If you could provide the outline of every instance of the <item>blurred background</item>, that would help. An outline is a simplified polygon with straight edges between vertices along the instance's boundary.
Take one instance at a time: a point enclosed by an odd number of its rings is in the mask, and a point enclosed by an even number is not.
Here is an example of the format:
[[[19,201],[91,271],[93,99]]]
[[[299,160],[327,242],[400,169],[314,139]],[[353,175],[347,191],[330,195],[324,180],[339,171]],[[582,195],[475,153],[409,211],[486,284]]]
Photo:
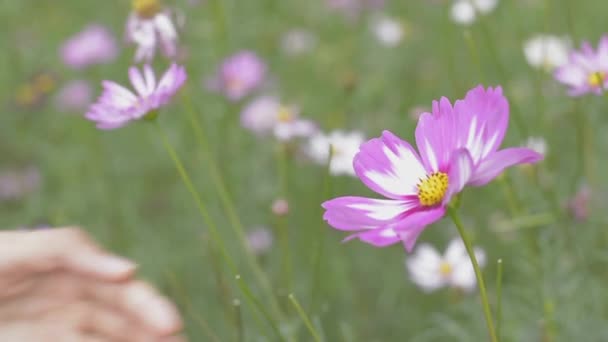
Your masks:
[[[565,47],[578,47],[584,39],[595,45],[604,32],[607,3],[591,0],[512,0],[479,4],[467,10],[459,0],[372,1],[368,0],[191,0],[163,2],[178,30],[179,50],[175,60],[187,68],[188,83],[171,105],[161,111],[159,121],[193,178],[236,263],[238,277],[224,265],[190,196],[152,126],[142,121],[114,131],[99,131],[83,115],[100,92],[102,79],[128,84],[127,70],[133,63],[135,48],[125,42],[125,24],[132,10],[131,0],[91,1],[2,0],[0,6],[3,26],[0,43],[0,228],[41,229],[52,226],[80,225],[114,251],[138,261],[143,276],[158,286],[176,302],[185,314],[191,341],[313,341],[310,333],[287,295],[294,294],[323,341],[482,341],[487,337],[478,294],[450,288],[428,293],[413,284],[404,265],[407,255],[399,245],[379,250],[357,241],[341,244],[345,234],[329,228],[322,220],[321,202],[342,195],[375,196],[354,177],[334,174],[307,152],[307,138],[285,141],[251,132],[241,123],[241,113],[262,96],[270,96],[326,132],[351,130],[371,139],[387,129],[412,142],[417,116],[443,95],[454,101],[478,84],[503,86],[511,105],[511,121],[505,145],[526,145],[531,137],[538,137],[546,159],[540,166],[512,169],[498,182],[465,192],[461,211],[477,245],[486,251],[486,273],[491,299],[495,300],[496,259],[503,259],[502,341],[608,341],[608,301],[605,292],[608,232],[604,212],[606,181],[605,97],[570,98],[552,76],[549,57],[540,62],[523,48],[537,34],[550,34],[563,39]],[[254,53],[267,70],[256,89],[235,100],[210,84],[228,58],[243,51]],[[66,61],[65,43],[93,24],[109,32],[112,52],[104,61],[83,67]],[[419,241],[430,243],[441,252],[457,231],[446,219],[424,231]],[[220,198],[213,169],[217,167],[231,203],[248,238],[246,251],[233,230],[235,221]],[[208,147],[201,146],[188,113],[199,119]],[[171,63],[158,55],[153,64],[159,74]],[[263,269],[261,278],[251,270],[252,259]],[[271,285],[265,290],[262,279]]]

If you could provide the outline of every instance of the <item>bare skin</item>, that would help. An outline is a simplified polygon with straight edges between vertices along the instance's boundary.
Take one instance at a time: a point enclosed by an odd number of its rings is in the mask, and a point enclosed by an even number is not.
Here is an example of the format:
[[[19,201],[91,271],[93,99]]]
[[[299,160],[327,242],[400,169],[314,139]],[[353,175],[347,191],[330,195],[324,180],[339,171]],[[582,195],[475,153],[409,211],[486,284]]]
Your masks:
[[[73,228],[63,228],[29,232],[20,231],[10,232],[0,232],[0,341],[38,342],[43,341],[86,342],[183,342],[184,338],[176,336],[182,329],[181,319],[174,306],[147,283],[134,279],[136,265],[129,261],[112,255],[100,248],[81,230]]]

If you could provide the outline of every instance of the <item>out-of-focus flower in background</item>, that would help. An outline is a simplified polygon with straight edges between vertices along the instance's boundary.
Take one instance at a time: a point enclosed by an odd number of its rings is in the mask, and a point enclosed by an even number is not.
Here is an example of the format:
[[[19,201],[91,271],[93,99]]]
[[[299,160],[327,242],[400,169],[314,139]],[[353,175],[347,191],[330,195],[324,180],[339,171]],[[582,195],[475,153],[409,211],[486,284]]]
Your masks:
[[[113,62],[118,57],[119,49],[116,40],[114,36],[109,29],[102,25],[98,24],[90,24],[77,34],[67,40],[61,47],[60,52],[64,64],[71,68],[80,70],[93,65],[100,64],[105,64]]]
[[[273,234],[268,228],[264,227],[256,227],[247,233],[247,243],[249,248],[254,255],[260,255],[264,254],[270,250],[273,244],[274,240]]]
[[[608,85],[608,35],[604,35],[600,41],[596,51],[589,42],[583,42],[580,50],[576,50],[571,52],[567,63],[556,69],[554,75],[557,80],[568,87],[568,93],[572,96],[579,96],[591,93],[601,96]]]
[[[327,165],[331,150],[331,161],[329,161],[329,172],[333,175],[347,175],[356,176],[353,166],[353,160],[358,151],[360,146],[364,141],[364,137],[363,133],[357,131],[353,132],[347,132],[338,130],[327,134],[320,132],[311,137],[306,149],[307,154],[316,162],[321,165]]]
[[[302,138],[309,137],[317,132],[317,126],[313,121],[300,118],[299,111],[296,107],[284,105],[274,97],[266,96],[255,99],[244,108],[241,113],[241,124],[247,129],[258,135],[262,136],[271,134],[280,141],[288,141],[297,138]]]
[[[453,21],[458,24],[465,25],[470,25],[475,22],[478,16],[487,14],[493,11],[498,6],[498,0],[455,0],[452,4],[450,15]]]
[[[93,101],[93,89],[90,83],[85,80],[74,80],[69,82],[61,88],[55,98],[55,105],[58,110],[64,112],[81,112],[87,108]]]
[[[0,201],[13,201],[20,200],[30,194],[35,192],[40,188],[41,182],[41,176],[38,169],[34,167],[29,167],[22,169],[13,169],[0,172]]]
[[[543,137],[529,137],[526,141],[525,146],[541,155],[546,156],[546,155],[548,151],[548,145],[546,141]]]
[[[302,55],[308,53],[314,49],[317,43],[317,38],[312,32],[302,29],[293,29],[286,32],[281,38],[280,46],[282,51],[287,55],[292,56],[297,56]]]
[[[43,71],[33,75],[28,81],[17,86],[15,91],[14,98],[15,105],[19,108],[24,109],[35,109],[45,104],[49,96],[56,90],[58,82],[58,78],[56,74],[47,71]]]
[[[385,0],[326,0],[328,7],[332,10],[339,11],[348,16],[353,17],[358,16],[362,12],[366,10],[375,10],[383,8],[385,4]]]
[[[289,212],[289,202],[284,198],[277,198],[272,204],[271,206],[271,210],[274,215],[279,216],[286,216]]]
[[[151,62],[155,55],[157,48],[159,48],[163,55],[170,59],[174,59],[178,51],[178,34],[169,10],[163,8],[159,0],[133,0],[133,11],[129,16],[126,26],[126,38],[128,42],[133,43],[138,46],[135,56],[135,62]]]
[[[229,99],[233,101],[237,101],[249,95],[256,89],[262,85],[265,79],[267,68],[265,63],[253,51],[241,51],[225,59],[213,77],[205,81],[207,88],[210,90],[222,93]]]
[[[539,34],[532,37],[524,42],[524,54],[528,64],[535,68],[541,68],[548,72],[553,71],[553,69],[562,65],[568,61],[568,56],[570,49],[570,40],[567,38],[550,35]]]
[[[394,47],[399,45],[402,41],[405,35],[405,30],[402,23],[397,20],[387,16],[376,16],[372,21],[371,28],[372,32],[377,40],[380,44],[389,47]]]
[[[592,193],[591,188],[586,184],[582,184],[579,188],[576,194],[567,202],[567,207],[570,213],[573,218],[579,221],[585,221],[588,219],[590,212],[590,204],[592,197]]]
[[[129,76],[134,92],[112,81],[103,81],[103,92],[99,99],[91,106],[86,114],[86,118],[97,123],[97,128],[106,130],[119,128],[134,120],[140,119],[149,115],[155,115],[154,111],[168,104],[187,79],[186,70],[182,67],[173,63],[157,83],[155,73],[149,65],[143,66],[143,74],[135,67],[129,68]]]
[[[457,288],[466,292],[472,292],[476,287],[476,278],[471,261],[466,251],[464,244],[460,238],[452,239],[442,256],[435,248],[428,244],[421,244],[405,261],[407,270],[411,279],[419,288],[425,292],[431,292],[439,289],[445,287]],[[485,266],[485,253],[481,248],[475,247],[474,252],[479,265],[481,267]]]

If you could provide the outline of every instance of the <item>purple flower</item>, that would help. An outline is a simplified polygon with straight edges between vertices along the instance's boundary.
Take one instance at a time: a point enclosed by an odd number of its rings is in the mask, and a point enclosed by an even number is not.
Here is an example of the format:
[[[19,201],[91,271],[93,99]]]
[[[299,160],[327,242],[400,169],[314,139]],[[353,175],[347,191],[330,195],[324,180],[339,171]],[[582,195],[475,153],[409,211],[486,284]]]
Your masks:
[[[309,120],[300,118],[299,111],[296,107],[283,105],[273,97],[265,96],[254,100],[244,108],[241,114],[241,124],[246,128],[259,135],[273,134],[279,141],[288,141],[297,138],[309,137],[318,131],[317,127],[315,123]]]
[[[567,63],[556,69],[554,76],[558,81],[569,87],[568,93],[572,96],[580,96],[589,93],[593,93],[600,96],[608,85],[608,34],[601,38],[597,51],[593,49],[589,42],[583,42],[580,50],[571,52]]]
[[[158,0],[134,0],[133,4],[134,10],[128,18],[126,26],[126,34],[127,42],[137,44],[137,49],[135,59],[136,62],[152,62],[155,54],[158,47],[166,58],[174,59],[177,55],[178,51],[177,47],[178,39],[177,29],[174,24],[169,11],[164,10]]]
[[[259,227],[247,233],[247,240],[248,246],[254,255],[260,255],[266,253],[272,246],[274,239],[272,234],[270,230],[263,227]]]
[[[467,186],[478,186],[485,185],[499,175],[507,168],[516,164],[537,162],[542,159],[541,155],[527,148],[508,148],[498,151],[508,126],[509,106],[500,87],[486,89],[479,85],[468,92],[464,100],[457,100],[453,107],[447,97],[433,103],[432,113],[424,113],[419,119],[415,134],[419,153],[407,142],[402,140],[389,131],[384,131],[382,136],[362,144],[353,162],[356,174],[366,186],[389,199],[376,199],[360,197],[341,197],[322,203],[325,210],[324,218],[333,228],[353,232],[346,240],[355,238],[381,248],[402,241],[407,251],[411,251],[420,233],[429,225],[442,218],[451,199]]]
[[[153,69],[148,65],[143,66],[143,74],[135,67],[129,68],[129,77],[136,93],[112,81],[102,81],[104,90],[97,102],[92,105],[86,114],[86,118],[97,123],[97,128],[106,130],[119,128],[134,120],[140,119],[152,112],[168,104],[187,79],[185,69],[173,63],[157,83]]]
[[[61,48],[60,53],[64,63],[68,66],[75,69],[83,69],[89,66],[97,64],[103,64],[112,62],[118,55],[118,47],[115,39],[111,32],[104,26],[97,24],[91,24],[82,31],[66,41]]]
[[[241,51],[229,57],[224,61],[214,77],[206,82],[209,89],[215,91],[220,92],[233,101],[237,101],[248,95],[254,90],[260,86],[264,80],[266,73],[266,66],[262,60],[253,52],[249,51]]]
[[[87,108],[92,102],[93,94],[93,90],[88,81],[82,80],[74,80],[65,85],[59,92],[55,100],[56,107],[61,111],[71,112],[69,111],[79,112]]]
[[[0,173],[0,201],[10,201],[22,199],[25,196],[38,190],[41,183],[41,176],[39,170],[33,167],[20,170],[11,170]]]
[[[587,220],[589,216],[590,208],[590,204],[592,197],[591,188],[587,185],[582,185],[579,189],[575,196],[568,201],[567,206],[570,213],[576,220],[582,222]]]

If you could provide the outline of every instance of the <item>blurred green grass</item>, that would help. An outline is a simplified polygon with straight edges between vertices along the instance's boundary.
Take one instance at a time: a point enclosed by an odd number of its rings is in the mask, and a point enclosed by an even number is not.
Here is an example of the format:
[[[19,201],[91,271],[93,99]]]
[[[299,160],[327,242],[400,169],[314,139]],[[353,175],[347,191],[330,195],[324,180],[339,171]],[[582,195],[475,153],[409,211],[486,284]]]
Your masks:
[[[387,128],[411,140],[415,123],[407,114],[413,106],[430,106],[432,100],[444,95],[454,100],[478,83],[504,86],[513,108],[523,119],[529,135],[542,136],[549,142],[549,155],[541,170],[551,176],[551,190],[563,204],[583,181],[576,127],[582,115],[593,124],[597,182],[594,186],[594,213],[586,224],[561,218],[556,222],[508,234],[495,234],[496,217],[512,218],[500,182],[465,192],[463,212],[477,244],[487,251],[489,263],[486,273],[492,295],[496,258],[504,259],[503,341],[608,341],[606,281],[606,221],[601,210],[605,201],[606,142],[605,98],[588,97],[576,101],[565,96],[565,90],[526,64],[522,51],[523,41],[534,33],[545,32],[571,36],[576,45],[583,39],[595,43],[605,28],[603,14],[608,5],[600,1],[502,1],[497,10],[466,30],[448,20],[448,2],[394,1],[384,11],[406,23],[411,30],[404,43],[393,50],[379,46],[370,33],[368,16],[354,22],[326,10],[324,1],[210,0],[203,6],[187,8],[185,2],[170,2],[185,11],[186,25],[181,41],[188,49],[189,89],[238,212],[245,226],[277,225],[269,206],[280,193],[275,156],[277,147],[270,141],[260,141],[240,127],[238,115],[242,104],[232,104],[202,89],[202,81],[226,56],[243,48],[255,50],[268,62],[282,100],[299,105],[304,115],[316,119],[325,130],[338,128],[361,129],[371,138]],[[0,203],[0,226],[9,228],[43,221],[56,225],[80,224],[111,249],[135,259],[141,266],[142,274],[175,299],[185,311],[192,342],[212,340],[202,327],[206,324],[221,341],[236,340],[235,310],[230,304],[233,298],[241,299],[246,341],[258,341],[272,335],[264,321],[256,325],[257,314],[246,302],[227,269],[216,270],[202,221],[152,128],[138,123],[117,131],[100,132],[78,115],[56,112],[51,104],[33,111],[17,110],[9,104],[17,86],[38,70],[52,71],[63,81],[84,77],[97,83],[104,78],[123,82],[134,51],[126,47],[116,63],[79,73],[66,69],[58,58],[58,47],[66,38],[91,22],[104,23],[120,38],[129,9],[129,1],[6,1],[0,4],[0,13],[7,28],[0,33],[0,89],[5,106],[0,119],[0,168],[34,164],[43,172],[42,190],[17,203]],[[319,205],[324,198],[324,168],[293,159],[288,162],[287,187],[291,211],[287,219],[293,276],[287,289],[280,274],[283,256],[277,244],[261,261],[286,312],[281,327],[297,329],[297,340],[312,340],[285,296],[293,291],[327,341],[482,341],[486,335],[478,295],[464,297],[446,290],[426,296],[407,279],[401,246],[378,250],[357,242],[340,244],[344,235],[323,225]],[[178,101],[162,112],[161,121],[199,188],[239,265],[244,281],[260,294],[226,219],[182,104]],[[548,212],[552,209],[526,170],[512,170],[507,174],[522,206],[518,216]],[[279,52],[279,39],[286,30],[296,27],[308,28],[320,38],[316,51],[304,57],[288,58]],[[425,231],[420,240],[434,242],[441,249],[456,232],[447,219]],[[329,196],[370,193],[354,178],[333,177]],[[317,304],[311,306],[315,277],[313,260],[319,241],[324,241]],[[463,36],[468,30],[480,51],[481,66],[475,65]],[[527,138],[512,121],[505,145],[521,144]],[[227,297],[215,281],[218,273],[223,279]]]

